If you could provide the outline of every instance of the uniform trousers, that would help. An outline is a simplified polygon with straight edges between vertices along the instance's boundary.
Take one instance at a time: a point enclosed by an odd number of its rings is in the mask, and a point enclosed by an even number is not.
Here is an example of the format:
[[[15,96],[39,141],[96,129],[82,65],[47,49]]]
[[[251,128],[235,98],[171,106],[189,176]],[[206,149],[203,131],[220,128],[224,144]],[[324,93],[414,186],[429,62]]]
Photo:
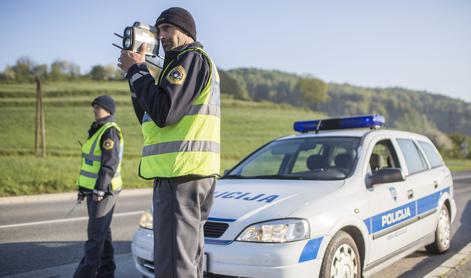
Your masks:
[[[84,255],[77,268],[74,275],[74,278],[90,278],[94,277],[101,278],[113,278],[116,267],[114,260],[114,250],[112,244],[112,239],[110,226],[114,209],[119,193],[114,193],[111,195],[107,195],[102,201],[98,202],[94,201],[91,195],[87,196],[87,207],[89,217],[87,231],[88,239],[85,243],[84,251]]]
[[[155,277],[162,278],[199,278],[203,277],[204,236],[204,225],[208,218],[213,202],[215,186],[215,177],[197,178],[188,178],[180,177],[176,178],[156,179],[154,183],[153,204],[154,255]]]

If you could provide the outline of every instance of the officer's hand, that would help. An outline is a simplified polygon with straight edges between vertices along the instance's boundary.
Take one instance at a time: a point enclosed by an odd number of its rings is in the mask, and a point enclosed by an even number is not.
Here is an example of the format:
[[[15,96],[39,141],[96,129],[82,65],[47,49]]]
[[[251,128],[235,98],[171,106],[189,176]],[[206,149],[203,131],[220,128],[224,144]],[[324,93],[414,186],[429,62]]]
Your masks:
[[[83,193],[84,192],[78,191],[77,196],[77,202],[80,203],[84,200],[85,196],[85,194]]]
[[[145,52],[146,45],[144,42],[140,47],[138,53],[132,51],[126,50],[121,50],[121,54],[118,60],[119,63],[116,65],[120,68],[125,72],[127,72],[132,65],[135,64],[140,64],[145,62],[145,56],[144,52]]]
[[[104,199],[105,193],[104,191],[98,190],[94,190],[93,193],[93,200],[96,202],[100,202]]]

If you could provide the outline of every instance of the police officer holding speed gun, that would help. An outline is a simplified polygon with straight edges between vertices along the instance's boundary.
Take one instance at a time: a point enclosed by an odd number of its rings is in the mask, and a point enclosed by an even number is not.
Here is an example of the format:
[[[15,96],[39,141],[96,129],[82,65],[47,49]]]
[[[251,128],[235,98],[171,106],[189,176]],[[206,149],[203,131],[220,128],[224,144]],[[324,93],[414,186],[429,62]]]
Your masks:
[[[115,121],[114,117],[115,109],[115,103],[111,97],[106,95],[95,98],[92,103],[95,119],[88,132],[88,138],[82,146],[82,161],[80,174],[77,180],[78,191],[77,202],[81,202],[86,198],[89,219],[87,231],[88,239],[85,243],[84,255],[73,276],[87,278],[94,277],[114,277],[114,272],[116,268],[113,255],[112,239],[110,226],[115,205],[122,186],[121,171],[121,165],[123,150],[123,136],[120,128]]]
[[[174,7],[163,11],[157,19],[155,25],[145,28],[154,31],[165,52],[162,70],[154,77],[150,68],[158,63],[149,64],[145,54],[152,54],[148,43],[143,38],[141,42],[135,41],[139,30],[129,31],[128,35],[135,33],[133,40],[125,36],[118,66],[122,69],[129,81],[133,105],[144,135],[144,144],[139,172],[141,177],[154,180],[153,207],[154,255],[155,277],[203,277],[204,237],[203,227],[208,217],[213,201],[216,177],[219,173],[220,155],[220,95],[219,78],[216,66],[196,38],[196,26],[192,15],[183,8]]]

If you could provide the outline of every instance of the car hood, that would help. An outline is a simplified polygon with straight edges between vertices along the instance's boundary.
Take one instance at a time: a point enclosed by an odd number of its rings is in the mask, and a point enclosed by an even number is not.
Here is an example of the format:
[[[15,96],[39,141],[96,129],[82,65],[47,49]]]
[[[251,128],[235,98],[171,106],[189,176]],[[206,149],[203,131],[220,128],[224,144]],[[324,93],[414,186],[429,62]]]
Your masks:
[[[250,179],[242,180],[223,179],[217,181],[214,197],[214,203],[211,211],[209,220],[231,222],[254,222],[287,217],[294,212],[328,194],[336,190],[344,184],[344,180],[327,181],[271,180]]]

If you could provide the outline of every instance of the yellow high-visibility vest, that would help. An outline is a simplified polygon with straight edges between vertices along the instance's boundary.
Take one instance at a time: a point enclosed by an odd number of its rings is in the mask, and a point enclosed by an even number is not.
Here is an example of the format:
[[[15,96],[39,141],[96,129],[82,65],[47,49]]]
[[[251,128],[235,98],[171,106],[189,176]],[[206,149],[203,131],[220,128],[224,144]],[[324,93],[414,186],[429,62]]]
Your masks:
[[[122,186],[121,169],[121,164],[123,151],[124,141],[121,130],[115,122],[106,122],[97,132],[82,145],[82,161],[80,174],[77,180],[77,186],[93,190],[95,187],[101,165],[101,156],[102,154],[101,147],[99,146],[102,136],[106,130],[112,127],[116,128],[118,130],[120,138],[119,153],[119,163],[116,171],[111,181],[111,186],[110,190],[115,191],[120,190]]]
[[[140,176],[147,179],[159,177],[164,178],[191,175],[207,176],[218,175],[220,168],[220,93],[219,76],[215,65],[207,54],[200,48],[189,48],[180,53],[177,57],[188,51],[198,51],[207,60],[210,66],[210,77],[198,97],[194,99],[190,111],[180,119],[177,123],[160,128],[153,122],[147,114],[144,115],[141,128],[144,136],[144,144],[140,166]],[[169,65],[173,64],[172,60],[161,73],[158,81],[159,85],[163,77],[169,73]]]

